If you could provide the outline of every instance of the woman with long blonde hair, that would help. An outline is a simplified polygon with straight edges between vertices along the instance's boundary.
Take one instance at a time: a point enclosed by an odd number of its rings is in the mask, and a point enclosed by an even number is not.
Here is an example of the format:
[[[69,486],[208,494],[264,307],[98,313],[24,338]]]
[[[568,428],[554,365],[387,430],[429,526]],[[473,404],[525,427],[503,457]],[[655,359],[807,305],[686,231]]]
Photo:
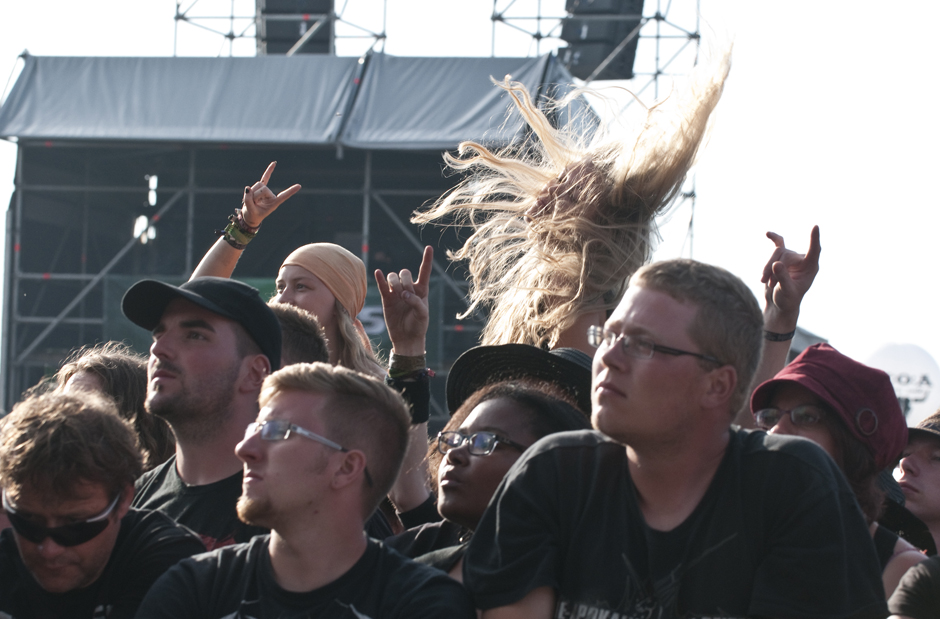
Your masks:
[[[532,132],[528,141],[495,151],[475,142],[461,143],[458,157],[444,155],[449,167],[469,176],[428,210],[416,213],[412,222],[471,226],[473,233],[451,259],[467,261],[472,278],[467,315],[484,306],[491,311],[482,335],[482,345],[520,343],[548,347],[574,347],[593,354],[586,338],[587,326],[603,323],[607,311],[617,305],[631,274],[649,259],[656,217],[664,212],[678,194],[705,135],[709,117],[718,102],[731,62],[726,54],[716,65],[695,72],[689,86],[647,109],[643,123],[629,135],[604,126],[585,135],[583,123],[569,123],[567,128],[556,128],[521,84],[507,79],[497,85],[506,91]]]

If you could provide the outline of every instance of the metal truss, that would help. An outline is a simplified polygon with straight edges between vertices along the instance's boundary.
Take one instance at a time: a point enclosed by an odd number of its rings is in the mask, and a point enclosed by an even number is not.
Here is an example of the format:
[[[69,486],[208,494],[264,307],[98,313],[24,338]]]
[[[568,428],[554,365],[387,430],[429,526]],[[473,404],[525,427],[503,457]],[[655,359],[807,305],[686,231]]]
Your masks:
[[[24,149],[37,146],[21,142],[19,146],[14,197],[7,228],[7,277],[3,279],[7,306],[6,325],[2,332],[0,363],[0,407],[9,406],[19,393],[34,382],[37,369],[57,367],[67,350],[100,338],[106,321],[104,309],[107,302],[103,282],[109,274],[116,273],[126,276],[129,257],[144,239],[128,232],[127,240],[107,246],[99,268],[86,270],[84,261],[63,265],[58,256],[63,246],[81,243],[81,255],[86,256],[88,227],[99,225],[82,205],[84,199],[76,196],[130,194],[127,199],[128,209],[134,211],[135,198],[129,196],[143,192],[141,187],[128,187],[126,179],[110,184],[66,184],[42,181],[24,168]],[[231,195],[232,187],[197,184],[196,150],[188,149],[188,181],[182,186],[161,186],[160,207],[148,217],[147,225],[155,227],[159,233],[157,242],[168,234],[179,239],[178,243],[161,251],[179,252],[183,273],[141,273],[133,277],[187,278],[204,247],[194,248],[194,220],[201,201],[213,196]],[[391,206],[390,201],[406,199],[419,202],[437,197],[438,191],[423,187],[375,187],[373,181],[372,151],[365,151],[361,188],[305,188],[299,193],[307,196],[362,198],[362,259],[368,261],[370,227],[376,206],[393,223],[391,227],[384,222],[377,234],[387,240],[390,234],[414,248],[413,256],[420,256],[425,244],[411,225]],[[72,230],[81,231],[81,242],[66,229],[58,240],[50,235],[41,248],[24,248],[42,260],[26,270],[23,265],[24,216],[31,200],[41,196],[53,196],[76,214]],[[436,332],[436,350],[430,351],[439,361],[445,358],[444,332],[465,333],[469,336],[479,332],[480,326],[472,322],[461,324],[445,317],[444,302],[466,309],[467,283],[450,275],[445,264],[435,259],[431,288],[441,306],[441,322],[430,327]],[[439,421],[446,418],[446,404],[433,397],[432,408]],[[73,342],[59,330],[70,325],[93,331],[80,331]],[[176,214],[174,228],[166,228],[166,216],[183,208],[185,215]],[[68,284],[76,284],[76,294],[48,287]],[[42,284],[39,292],[27,295],[24,286]],[[84,308],[84,302],[90,298],[102,311]],[[454,295],[445,301],[444,293]],[[59,250],[50,250],[58,242]],[[35,180],[26,183],[28,175]]]
[[[330,14],[288,14],[270,15],[260,18],[265,0],[176,0],[174,32],[174,57],[178,52],[181,34],[180,25],[185,25],[182,36],[194,30],[210,33],[219,39],[220,45],[218,56],[235,56],[235,42],[239,40],[253,40],[256,44],[251,48],[258,54],[264,54],[263,43],[265,21],[285,21],[296,22],[305,29],[303,35],[285,55],[291,56],[298,52],[319,30],[331,22],[343,32],[338,34],[335,27],[330,47],[335,55],[335,39],[360,39],[371,42],[360,53],[375,49],[386,40],[385,27],[388,0],[383,0],[382,11],[382,32],[376,32],[343,17],[350,0],[345,1],[341,9]]]

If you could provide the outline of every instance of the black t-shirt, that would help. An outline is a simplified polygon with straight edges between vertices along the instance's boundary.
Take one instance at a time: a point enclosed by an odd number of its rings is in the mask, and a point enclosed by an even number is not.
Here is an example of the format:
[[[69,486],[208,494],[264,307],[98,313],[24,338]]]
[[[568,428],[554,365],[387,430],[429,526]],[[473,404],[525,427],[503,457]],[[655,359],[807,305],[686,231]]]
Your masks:
[[[159,512],[141,511],[131,509],[121,521],[121,527],[110,558],[102,574],[95,583],[85,588],[61,594],[49,593],[42,589],[22,563],[11,528],[0,532],[0,616],[18,619],[37,618],[74,619],[116,619],[133,617],[139,604],[153,583],[169,568],[181,560],[203,551],[203,545],[197,537]]]
[[[181,562],[162,577],[153,587],[141,605],[138,615],[140,619],[165,619],[272,618],[316,617],[320,619],[475,619],[476,615],[467,593],[460,584],[440,572],[407,559],[374,540],[369,540],[365,554],[351,569],[332,583],[310,592],[301,593],[285,591],[275,582],[268,552],[269,536],[255,537],[250,543],[231,546],[206,553]]]
[[[448,573],[463,556],[472,532],[465,528],[449,521],[444,520],[426,524],[412,528],[384,540],[385,545],[407,557]]]
[[[384,540],[385,545],[405,556],[413,559],[423,554],[444,548],[458,546],[470,538],[471,532],[461,526],[446,520],[424,524],[420,526],[411,528],[399,534],[390,537]]]
[[[940,619],[940,557],[934,556],[910,568],[901,580],[888,602],[889,608],[892,614],[906,616],[915,619]]]
[[[180,477],[176,467],[176,457],[172,456],[169,460],[141,476],[135,484],[135,496],[132,507],[161,511],[177,522],[196,532],[203,541],[207,550],[238,543],[248,542],[253,536],[269,533],[268,529],[245,524],[237,517],[236,504],[242,492],[243,471],[211,484],[195,486],[187,485]],[[366,523],[365,531],[371,537],[383,539],[393,533],[385,516],[376,510]]]
[[[137,481],[133,507],[161,511],[177,522],[196,532],[202,539],[206,549],[211,550],[222,546],[249,541],[253,536],[268,533],[267,529],[248,525],[237,519],[236,504],[242,492],[242,471],[214,483],[195,486],[187,485],[178,474],[175,455],[169,460],[141,476]]]
[[[619,619],[629,617],[761,616],[865,618],[887,616],[879,566],[868,529],[853,494],[833,461],[817,446],[802,438],[769,436],[762,432],[732,431],[726,454],[701,502],[684,522],[667,533],[646,526],[629,472],[625,447],[596,432],[582,431],[550,435],[528,450],[508,472],[473,536],[464,560],[464,581],[479,608],[487,609],[515,603],[536,587],[549,586],[557,592],[556,618],[603,616]]]

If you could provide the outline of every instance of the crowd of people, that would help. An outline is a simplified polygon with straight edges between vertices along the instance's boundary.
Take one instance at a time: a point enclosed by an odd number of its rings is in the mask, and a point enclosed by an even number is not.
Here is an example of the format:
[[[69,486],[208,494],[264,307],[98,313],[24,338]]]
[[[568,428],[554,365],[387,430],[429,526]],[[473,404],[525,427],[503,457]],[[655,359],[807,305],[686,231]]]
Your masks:
[[[700,71],[684,94],[651,109],[634,136],[616,138],[599,130],[587,138],[554,127],[519,84],[502,83],[533,130],[530,144],[498,152],[470,143],[450,163],[470,177],[415,221],[456,221],[474,230],[455,258],[470,260],[472,305],[491,309],[482,345],[465,352],[448,372],[446,391],[450,419],[436,436],[428,437],[430,381],[425,355],[432,248],[426,248],[416,278],[410,270],[375,274],[392,349],[387,362],[377,355],[356,316],[364,305],[368,277],[360,259],[334,243],[316,243],[286,251],[272,300],[229,276],[264,220],[301,188],[271,191],[274,163],[245,191],[242,204],[188,281],[179,286],[144,279],[125,292],[121,309],[127,318],[153,335],[148,359],[114,342],[76,350],[54,375],[29,391],[0,422],[0,487],[5,520],[0,537],[0,617],[153,618],[530,618],[807,617],[940,617],[940,412],[909,431],[887,375],[817,343],[786,364],[801,305],[819,269],[820,233],[814,228],[805,255],[788,249],[779,235],[763,273],[764,309],[740,278],[719,267],[681,258],[648,264],[653,221],[679,192],[727,77],[727,58]]]

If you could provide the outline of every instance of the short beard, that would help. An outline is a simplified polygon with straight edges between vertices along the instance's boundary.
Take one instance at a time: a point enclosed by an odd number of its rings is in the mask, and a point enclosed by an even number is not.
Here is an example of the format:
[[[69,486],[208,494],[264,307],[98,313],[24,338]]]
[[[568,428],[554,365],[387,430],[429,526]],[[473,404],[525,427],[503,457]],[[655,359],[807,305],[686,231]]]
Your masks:
[[[170,398],[159,398],[159,394],[148,391],[145,407],[147,412],[165,420],[171,428],[178,442],[197,443],[205,443],[218,436],[221,428],[225,427],[234,413],[232,405],[235,399],[237,378],[240,371],[241,360],[233,364],[229,371],[220,375],[210,383],[196,386],[198,392],[194,393],[188,388]]]
[[[240,520],[249,525],[267,528],[272,528],[271,525],[273,514],[273,509],[269,501],[251,499],[242,494],[239,498],[236,507],[237,514]]]

